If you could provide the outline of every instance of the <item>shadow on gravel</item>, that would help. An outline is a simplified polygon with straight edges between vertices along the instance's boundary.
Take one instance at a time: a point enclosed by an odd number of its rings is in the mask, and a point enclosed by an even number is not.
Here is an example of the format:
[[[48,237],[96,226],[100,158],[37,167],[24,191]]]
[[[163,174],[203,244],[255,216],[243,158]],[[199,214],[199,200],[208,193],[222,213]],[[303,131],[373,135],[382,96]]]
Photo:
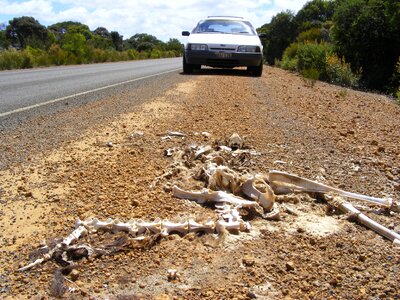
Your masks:
[[[250,73],[245,69],[229,69],[209,68],[203,68],[199,70],[194,70],[192,74],[186,74],[182,72],[179,74],[184,75],[214,75],[218,76],[222,75],[227,76],[237,76],[252,77],[251,73]]]

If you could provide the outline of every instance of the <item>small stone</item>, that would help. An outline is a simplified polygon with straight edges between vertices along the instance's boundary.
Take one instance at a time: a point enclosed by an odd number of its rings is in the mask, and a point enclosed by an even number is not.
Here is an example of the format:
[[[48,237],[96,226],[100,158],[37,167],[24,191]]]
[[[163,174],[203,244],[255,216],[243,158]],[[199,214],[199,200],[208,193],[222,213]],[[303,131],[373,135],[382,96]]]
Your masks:
[[[250,267],[254,265],[255,263],[254,257],[253,257],[249,255],[246,255],[244,256],[242,261],[245,266]]]
[[[296,268],[294,268],[294,263],[290,261],[288,262],[286,262],[286,270],[288,271],[292,271]]]
[[[139,288],[143,289],[147,286],[143,283],[140,283],[139,286]]]
[[[69,276],[70,276],[71,280],[75,282],[76,281],[78,280],[80,273],[77,269],[73,269],[75,270],[72,270]]]
[[[165,294],[159,294],[161,295],[157,295],[154,299],[155,300],[170,300],[171,298],[169,295]]]

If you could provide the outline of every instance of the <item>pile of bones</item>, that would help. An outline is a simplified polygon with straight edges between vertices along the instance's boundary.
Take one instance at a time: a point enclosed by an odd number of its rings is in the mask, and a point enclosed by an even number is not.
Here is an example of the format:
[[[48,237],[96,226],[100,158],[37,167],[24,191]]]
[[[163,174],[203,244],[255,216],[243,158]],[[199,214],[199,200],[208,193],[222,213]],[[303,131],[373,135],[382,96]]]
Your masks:
[[[168,191],[172,191],[173,195],[178,198],[194,201],[201,205],[208,204],[215,208],[218,218],[196,223],[194,218],[176,222],[158,219],[151,221],[146,221],[134,219],[127,222],[122,222],[117,219],[109,219],[102,221],[95,218],[76,221],[74,231],[61,241],[50,246],[44,245],[36,251],[41,255],[30,263],[18,270],[25,271],[49,260],[54,259],[67,265],[72,264],[74,259],[90,256],[94,254],[105,253],[106,249],[96,248],[86,244],[79,244],[79,239],[83,236],[100,231],[105,231],[113,233],[124,232],[129,240],[140,241],[155,237],[159,238],[174,233],[184,235],[190,233],[202,233],[219,235],[224,232],[239,232],[251,230],[251,224],[243,220],[242,212],[256,214],[267,220],[280,220],[280,210],[289,208],[275,201],[278,195],[299,192],[304,192],[322,195],[326,202],[345,213],[351,214],[361,224],[373,230],[398,245],[400,244],[400,235],[372,220],[344,198],[349,198],[367,201],[395,212],[400,212],[400,204],[390,199],[382,199],[348,192],[288,173],[280,171],[271,171],[267,174],[249,174],[246,164],[251,163],[251,157],[260,154],[251,149],[245,149],[243,139],[238,134],[234,134],[222,142],[214,142],[213,146],[187,146],[181,149],[177,148],[167,149],[164,154],[172,159],[169,169],[165,174],[155,179],[151,187],[161,184],[165,184],[170,178],[178,178],[177,182],[192,179],[199,181],[206,187],[201,190],[191,191],[182,189],[176,185],[171,186],[168,182],[163,188]],[[170,132],[168,139],[185,136],[177,132]],[[230,169],[231,165],[235,165],[236,171]]]

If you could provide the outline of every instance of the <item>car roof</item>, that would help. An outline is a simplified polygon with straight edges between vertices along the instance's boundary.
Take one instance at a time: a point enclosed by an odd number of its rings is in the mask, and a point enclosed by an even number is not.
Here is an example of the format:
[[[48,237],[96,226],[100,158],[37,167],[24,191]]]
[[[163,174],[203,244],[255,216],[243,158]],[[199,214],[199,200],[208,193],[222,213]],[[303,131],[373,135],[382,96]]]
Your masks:
[[[246,20],[242,17],[234,16],[209,16],[206,18],[203,19],[206,20],[210,20],[214,19],[221,20],[233,20],[248,21]]]

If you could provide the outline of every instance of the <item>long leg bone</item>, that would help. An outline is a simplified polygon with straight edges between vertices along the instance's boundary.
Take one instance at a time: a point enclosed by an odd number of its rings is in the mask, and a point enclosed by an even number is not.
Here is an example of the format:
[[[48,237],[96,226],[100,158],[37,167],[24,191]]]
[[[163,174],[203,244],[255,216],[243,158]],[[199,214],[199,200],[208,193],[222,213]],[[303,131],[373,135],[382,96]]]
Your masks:
[[[314,192],[326,194],[331,192],[345,197],[366,201],[377,204],[382,205],[396,212],[400,212],[400,203],[395,203],[391,198],[385,199],[377,198],[359,194],[349,192],[332,187],[328,186],[324,184],[284,172],[278,171],[271,171],[268,175],[268,181],[274,185],[272,186],[283,187],[287,187],[295,190],[309,192]]]
[[[351,203],[344,201],[344,199],[339,196],[333,197],[330,195],[326,195],[324,199],[333,206],[338,207],[341,211],[355,215],[360,223],[374,231],[390,240],[395,244],[400,245],[400,235],[393,231],[385,227],[371,219],[362,213],[351,204]]]
[[[251,177],[245,182],[244,182],[241,188],[243,193],[247,196],[259,202],[262,207],[268,211],[270,211],[272,208],[275,201],[275,196],[273,191],[269,185],[263,180],[255,177]],[[257,183],[259,188],[261,183],[262,192],[256,187],[255,186],[256,182]]]

